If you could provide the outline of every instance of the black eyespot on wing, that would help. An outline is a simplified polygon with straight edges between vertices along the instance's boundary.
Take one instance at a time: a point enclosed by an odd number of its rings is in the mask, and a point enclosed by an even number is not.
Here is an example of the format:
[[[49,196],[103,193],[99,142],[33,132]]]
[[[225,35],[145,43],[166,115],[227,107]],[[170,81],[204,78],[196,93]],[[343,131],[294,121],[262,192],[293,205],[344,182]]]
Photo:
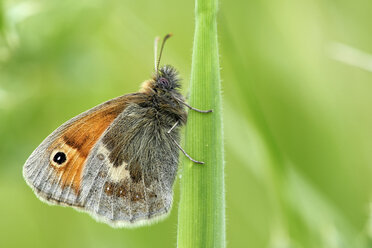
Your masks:
[[[66,159],[66,154],[62,152],[58,152],[54,155],[53,160],[54,162],[60,165],[64,163],[65,162],[67,158]]]

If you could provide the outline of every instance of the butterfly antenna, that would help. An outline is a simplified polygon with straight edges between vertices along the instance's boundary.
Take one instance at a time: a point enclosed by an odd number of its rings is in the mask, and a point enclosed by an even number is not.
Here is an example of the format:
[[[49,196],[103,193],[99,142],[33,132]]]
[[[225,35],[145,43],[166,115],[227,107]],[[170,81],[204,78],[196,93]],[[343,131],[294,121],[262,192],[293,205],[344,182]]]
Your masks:
[[[157,62],[155,67],[157,75],[159,75],[159,71],[158,70],[162,54],[163,50],[166,40],[172,36],[172,34],[170,33],[166,35],[163,39],[159,55]]]
[[[157,65],[157,55],[158,45],[160,38],[158,37],[156,37],[154,43],[154,60],[155,72],[157,73],[158,70]]]

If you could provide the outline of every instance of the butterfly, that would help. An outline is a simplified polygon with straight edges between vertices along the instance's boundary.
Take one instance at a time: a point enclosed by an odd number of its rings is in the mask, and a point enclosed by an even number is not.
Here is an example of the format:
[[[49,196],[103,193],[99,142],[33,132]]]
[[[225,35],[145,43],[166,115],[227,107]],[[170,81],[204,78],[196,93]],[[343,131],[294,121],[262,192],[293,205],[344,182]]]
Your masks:
[[[212,110],[203,111],[192,107],[186,103],[184,98],[180,93],[180,80],[177,72],[174,67],[167,65],[159,68],[160,60],[165,42],[171,35],[169,34],[164,37],[158,59],[156,59],[159,38],[155,40],[155,72],[153,78],[144,82],[139,92],[121,96],[103,103],[73,118],[62,125],[49,135],[34,151],[27,160],[23,168],[23,175],[27,183],[41,200],[48,203],[72,207],[90,214],[97,220],[108,224],[114,227],[133,226],[148,224],[166,216],[171,209],[173,196],[173,186],[177,172],[179,150],[196,163],[204,163],[193,159],[185,152],[179,144],[180,138],[180,128],[187,122],[187,113],[184,107],[207,114]]]

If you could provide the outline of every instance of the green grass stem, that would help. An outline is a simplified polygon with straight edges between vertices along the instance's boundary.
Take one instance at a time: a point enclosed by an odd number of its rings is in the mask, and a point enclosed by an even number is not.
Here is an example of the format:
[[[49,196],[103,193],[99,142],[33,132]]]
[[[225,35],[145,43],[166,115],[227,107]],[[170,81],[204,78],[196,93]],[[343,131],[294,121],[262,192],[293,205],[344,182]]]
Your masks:
[[[189,104],[194,107],[205,110],[213,109],[213,113],[200,113],[190,110],[188,122],[185,133],[185,149],[194,159],[204,161],[203,165],[196,164],[186,158],[183,159],[181,186],[181,196],[179,210],[178,235],[178,247],[225,247],[225,208],[224,185],[224,158],[221,97],[221,89],[217,35],[217,24],[216,20],[218,5],[218,0],[196,0],[195,13],[196,17],[194,42],[193,49]]]

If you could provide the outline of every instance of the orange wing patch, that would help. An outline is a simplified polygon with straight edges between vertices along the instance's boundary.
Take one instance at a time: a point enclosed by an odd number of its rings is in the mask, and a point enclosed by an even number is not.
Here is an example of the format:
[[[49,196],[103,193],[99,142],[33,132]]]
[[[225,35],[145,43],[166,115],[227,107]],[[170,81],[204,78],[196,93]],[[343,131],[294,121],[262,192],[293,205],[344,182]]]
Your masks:
[[[61,187],[64,188],[69,186],[74,189],[74,190],[77,195],[80,189],[81,177],[85,162],[91,150],[103,133],[114,120],[124,109],[130,101],[129,97],[120,97],[103,104],[95,111],[72,123],[50,147],[51,154],[50,159],[50,164],[61,177],[60,182]]]

